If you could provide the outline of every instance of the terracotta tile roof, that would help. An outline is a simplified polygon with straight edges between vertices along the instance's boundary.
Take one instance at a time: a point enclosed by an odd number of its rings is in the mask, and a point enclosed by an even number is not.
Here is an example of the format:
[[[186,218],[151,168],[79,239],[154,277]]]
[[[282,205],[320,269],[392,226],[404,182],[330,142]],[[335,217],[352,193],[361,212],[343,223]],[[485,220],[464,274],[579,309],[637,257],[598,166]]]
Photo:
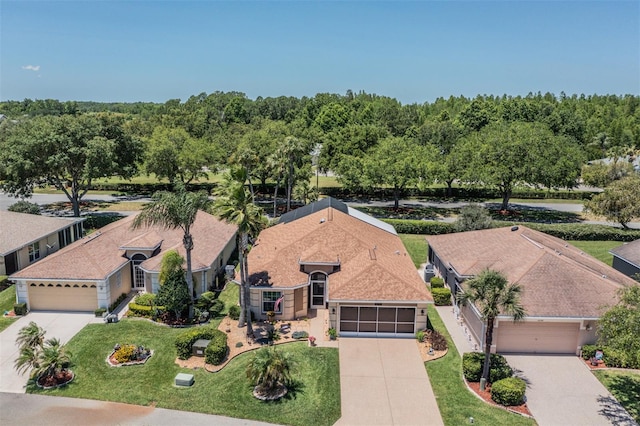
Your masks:
[[[85,220],[84,218],[64,218],[52,217],[5,211],[0,210],[0,255],[5,255],[28,245],[48,235],[59,231],[77,222],[81,222]]]
[[[613,255],[618,257],[640,268],[640,239],[629,243],[626,243],[610,251]]]
[[[148,271],[159,271],[163,254],[170,249],[176,249],[184,258],[185,252],[182,244],[183,232],[179,229],[168,230],[159,227],[132,229],[131,224],[136,216],[129,216],[102,228],[97,232],[74,243],[14,274],[11,278],[30,279],[76,279],[103,280],[128,261],[122,248],[124,244],[134,241],[143,241],[147,238],[155,242],[159,237],[162,242],[159,253],[142,263],[142,268]],[[207,213],[199,212],[192,228],[194,247],[192,254],[192,266],[194,270],[208,268],[218,256],[236,233],[236,226],[228,224]]]
[[[254,286],[260,278],[260,284],[265,285],[265,278],[272,287],[285,288],[303,285],[308,282],[308,275],[300,271],[299,261],[316,262],[340,262],[340,271],[330,274],[328,280],[328,300],[397,301],[428,301],[432,299],[398,236],[334,208],[326,207],[325,209],[314,211],[286,223],[281,223],[263,231],[250,252],[248,260],[250,279]]]
[[[528,316],[551,317],[598,317],[603,313],[603,308],[617,303],[617,290],[625,286],[638,284],[628,277],[562,240],[520,225],[514,232],[509,227],[426,237],[430,246],[447,267],[452,266],[458,274],[465,276],[474,276],[487,267],[504,273],[510,282],[519,283],[523,288],[522,302],[526,309]]]

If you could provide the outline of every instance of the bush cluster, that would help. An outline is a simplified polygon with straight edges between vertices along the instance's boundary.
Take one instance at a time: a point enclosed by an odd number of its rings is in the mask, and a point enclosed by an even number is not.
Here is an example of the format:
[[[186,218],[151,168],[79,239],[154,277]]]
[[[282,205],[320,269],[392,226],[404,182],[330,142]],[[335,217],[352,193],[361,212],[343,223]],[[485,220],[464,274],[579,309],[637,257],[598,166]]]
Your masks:
[[[605,225],[569,223],[561,224],[555,224],[533,223],[528,222],[519,224],[565,240],[588,241],[601,241],[612,240],[626,242],[633,241],[640,238],[640,230],[618,228]],[[513,226],[515,222],[494,221],[494,227]]]
[[[23,316],[21,315],[26,315],[27,311],[27,304],[25,303],[15,303],[13,309],[15,314],[18,315]]]
[[[137,295],[135,299],[135,304],[145,306],[154,306],[156,297],[156,295],[151,293],[144,293],[144,294]]]
[[[101,228],[125,217],[117,214],[101,214],[99,215],[89,215],[85,216],[86,220],[83,222],[83,227],[86,231],[86,229],[96,229]]]
[[[226,335],[210,325],[205,327],[201,327],[189,328],[180,333],[176,338],[175,345],[179,359],[187,359],[191,356],[193,344],[200,339],[212,340],[218,333],[222,333],[225,337],[225,345],[226,343]]]
[[[413,220],[401,219],[381,219],[382,221],[392,225],[399,234],[410,234],[433,235],[446,234],[455,232],[455,228],[453,224],[449,223],[434,221]]]
[[[606,366],[610,367],[625,368],[640,369],[640,353],[636,354],[626,352],[608,346],[598,345],[584,345],[582,348],[582,355],[583,359],[588,360],[595,356],[595,352],[600,349],[603,353],[603,360]]]
[[[115,352],[114,357],[119,363],[123,363],[131,361],[134,357],[137,349],[136,345],[130,344],[126,344],[119,347]]]
[[[154,308],[150,306],[136,304],[138,303],[130,303],[129,306],[129,313],[135,316],[150,318],[152,317],[154,312]]]
[[[107,311],[106,308],[99,308],[95,310],[94,309],[94,313],[95,317],[102,317],[106,312]]]
[[[440,277],[432,277],[430,280],[430,284],[432,289],[435,288],[444,288],[444,280]]]
[[[220,316],[225,309],[225,305],[223,301],[216,298],[216,293],[209,291],[203,293],[197,301],[195,306],[202,311],[208,311],[210,318],[215,318]]]
[[[491,396],[492,400],[499,404],[506,406],[521,405],[524,401],[524,397],[526,389],[526,383],[521,378],[513,377],[509,377],[493,382],[491,388]]]
[[[470,382],[479,382],[482,376],[482,372],[484,364],[484,360],[485,354],[482,352],[470,352],[463,355],[462,365],[463,369],[463,374],[466,380]],[[494,383],[500,380],[511,377],[513,375],[513,371],[503,356],[498,354],[491,354],[490,361],[490,369],[489,382]]]
[[[240,315],[240,306],[236,305],[232,305],[229,309],[229,310],[228,314],[230,318],[234,320],[238,320]]]
[[[214,336],[213,337],[208,345],[205,350],[205,362],[213,365],[217,365],[221,364],[224,360],[227,354],[228,349],[227,342],[227,335],[219,330],[215,330]]]
[[[447,288],[431,288],[431,292],[436,306],[448,306],[452,304],[451,297],[451,291]]]

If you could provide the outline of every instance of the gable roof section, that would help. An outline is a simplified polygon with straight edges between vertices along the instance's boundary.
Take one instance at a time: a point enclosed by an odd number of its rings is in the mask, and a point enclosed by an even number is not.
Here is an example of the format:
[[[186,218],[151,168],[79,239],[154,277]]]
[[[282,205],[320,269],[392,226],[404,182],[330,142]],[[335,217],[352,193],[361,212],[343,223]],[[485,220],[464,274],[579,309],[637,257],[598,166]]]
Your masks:
[[[610,251],[611,254],[639,268],[640,268],[640,239],[627,243],[615,248]]]
[[[378,301],[428,301],[432,299],[398,236],[333,207],[329,201],[324,209],[314,208],[297,219],[285,221],[263,231],[250,252],[248,262],[251,285],[267,285],[277,288],[289,288],[304,285],[308,282],[308,275],[300,270],[300,262],[317,263],[331,263],[340,262],[340,270],[329,275],[329,300]]]
[[[136,229],[131,229],[135,214],[105,226],[95,233],[75,242],[51,255],[16,273],[11,277],[18,279],[74,279],[103,280],[130,260],[125,257],[124,244],[138,241],[146,244],[150,241],[154,242],[161,238],[160,250],[156,255],[142,262],[141,267],[147,272],[159,272],[163,254],[168,250],[175,249],[182,257],[186,255],[182,242],[183,234],[182,229],[165,229],[161,227],[144,227]],[[192,270],[209,268],[235,234],[238,227],[226,223],[205,212],[198,212],[192,231],[194,246],[192,253]]]
[[[278,223],[288,223],[304,217],[316,212],[332,207],[334,210],[343,212],[348,214],[348,206],[344,203],[332,197],[327,197],[310,204],[304,206],[291,211],[281,216]]]
[[[86,220],[83,218],[61,218],[6,211],[0,210],[0,256],[10,253],[41,239],[46,236],[57,232],[74,224]]]
[[[624,286],[637,284],[628,277],[560,239],[520,225],[514,232],[510,227],[432,236],[427,237],[428,243],[446,267],[452,267],[460,276],[475,276],[484,269],[489,268],[502,272],[510,282],[520,284],[523,288],[522,302],[526,309],[528,317],[571,317],[590,318],[599,317],[605,307],[617,303],[617,291]]]

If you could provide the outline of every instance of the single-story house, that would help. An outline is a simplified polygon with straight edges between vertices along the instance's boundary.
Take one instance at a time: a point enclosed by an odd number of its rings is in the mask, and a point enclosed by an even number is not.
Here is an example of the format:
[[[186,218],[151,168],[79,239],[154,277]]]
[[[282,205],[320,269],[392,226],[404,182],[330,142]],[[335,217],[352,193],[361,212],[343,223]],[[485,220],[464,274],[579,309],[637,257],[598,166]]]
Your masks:
[[[370,336],[413,337],[416,331],[425,328],[427,323],[427,306],[433,300],[399,237],[392,226],[360,212],[333,198],[326,198],[283,215],[278,224],[262,231],[248,256],[251,310],[257,318],[264,319],[271,310],[278,319],[284,320],[304,317],[328,308],[330,327],[335,327],[341,336]]]
[[[578,354],[582,345],[596,343],[595,323],[608,306],[614,306],[618,300],[617,291],[623,287],[637,284],[632,279],[558,238],[521,226],[503,228],[482,230],[427,237],[429,245],[428,260],[443,278],[454,294],[462,290],[465,280],[472,278],[486,268],[502,272],[510,282],[519,284],[523,290],[521,301],[526,311],[526,318],[521,322],[515,323],[508,315],[501,315],[496,319],[491,351],[503,353],[555,353]],[[476,307],[472,305],[457,307],[469,330],[479,342],[484,342],[485,326]]]
[[[0,210],[0,275],[10,275],[34,263],[48,255],[55,252],[81,238],[83,234],[83,225],[84,218],[61,218],[6,211]]]
[[[165,229],[159,226],[134,229],[131,226],[135,216],[130,216],[106,226],[57,252],[39,262],[13,274],[10,278],[16,282],[17,301],[27,303],[29,310],[51,310],[92,311],[98,308],[107,308],[122,294],[132,291],[157,293],[159,286],[159,276],[162,258],[167,251],[175,250],[185,258],[182,229]],[[191,229],[193,237],[192,268],[194,275],[194,289],[197,295],[209,290],[216,282],[217,276],[223,272],[226,264],[236,247],[237,226],[226,223],[205,212],[199,212]]]
[[[613,256],[612,266],[617,270],[631,277],[636,275],[640,277],[640,239],[629,243],[624,244],[611,250],[610,252]]]

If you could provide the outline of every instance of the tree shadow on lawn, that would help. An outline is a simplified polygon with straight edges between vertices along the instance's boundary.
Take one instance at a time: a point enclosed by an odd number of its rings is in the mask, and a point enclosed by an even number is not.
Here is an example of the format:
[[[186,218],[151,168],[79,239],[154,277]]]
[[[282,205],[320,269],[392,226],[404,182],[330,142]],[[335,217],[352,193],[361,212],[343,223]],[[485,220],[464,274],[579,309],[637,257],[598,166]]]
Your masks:
[[[637,424],[629,414],[616,399],[610,396],[598,396],[598,402],[602,407],[599,411],[599,413],[606,417],[614,426],[632,426]]]
[[[298,394],[304,394],[304,385],[302,381],[297,380],[293,380],[287,387],[287,394],[282,397],[276,400],[268,401],[263,401],[264,403],[269,404],[276,405],[284,403],[285,401],[289,401],[297,399]]]
[[[627,376],[614,376],[609,379],[607,387],[612,394],[616,397],[618,401],[626,407],[628,412],[636,421],[640,421],[640,381]],[[605,404],[605,407],[600,411],[608,411],[610,408],[608,404]],[[600,403],[609,402],[605,400],[612,399],[603,397],[598,399],[603,401]],[[615,404],[619,409],[619,405],[616,400]],[[622,424],[629,424],[627,423],[619,423]]]

